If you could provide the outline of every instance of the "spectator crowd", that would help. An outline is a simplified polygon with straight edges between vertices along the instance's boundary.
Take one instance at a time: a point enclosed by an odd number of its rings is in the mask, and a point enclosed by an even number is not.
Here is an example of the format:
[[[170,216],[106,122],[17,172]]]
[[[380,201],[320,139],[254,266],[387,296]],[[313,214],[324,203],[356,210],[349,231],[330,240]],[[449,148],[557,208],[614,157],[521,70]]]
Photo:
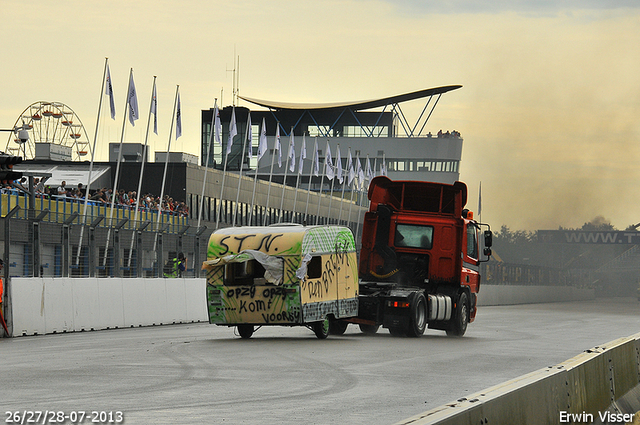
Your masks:
[[[45,185],[38,178],[34,178],[34,185],[36,196],[48,199],[55,199],[76,200],[80,202],[85,202],[86,187],[82,183],[78,183],[77,187],[68,187],[66,181],[62,181],[60,185],[56,188]],[[162,211],[181,216],[188,216],[189,209],[185,203],[176,201],[168,195],[164,195],[161,207]],[[128,208],[135,209],[136,205],[137,191],[126,191],[123,189],[119,189],[115,199],[115,204],[122,208]],[[111,204],[113,195],[113,189],[109,188],[101,188],[90,191],[89,202],[96,204],[103,204],[107,205]],[[147,193],[140,197],[138,206],[140,210],[157,211],[160,204],[160,197]],[[26,188],[27,183],[25,176],[19,183]],[[11,189],[11,185],[4,185],[3,189]]]

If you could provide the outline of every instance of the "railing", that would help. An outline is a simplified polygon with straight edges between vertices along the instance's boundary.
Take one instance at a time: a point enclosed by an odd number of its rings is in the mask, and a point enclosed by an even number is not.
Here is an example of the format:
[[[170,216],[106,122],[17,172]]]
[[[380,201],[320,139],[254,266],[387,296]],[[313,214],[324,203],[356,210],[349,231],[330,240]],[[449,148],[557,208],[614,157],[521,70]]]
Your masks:
[[[80,217],[76,222],[90,223],[99,217],[110,218],[112,213],[110,204],[92,201],[87,202],[87,208],[86,219],[83,218],[85,199],[71,198],[53,195],[51,196],[36,196],[34,200],[34,210],[36,215],[46,211],[50,212],[44,218],[44,220],[59,223],[64,222],[67,218],[75,213]],[[25,215],[30,206],[28,195],[14,189],[8,190],[4,189],[0,197],[0,214],[3,218],[16,206],[20,207]],[[160,216],[159,226],[171,226],[171,231],[179,231],[179,228],[189,224],[189,217],[172,211],[163,210]],[[113,212],[113,221],[119,221],[125,218],[132,222],[135,217],[135,207],[124,205],[116,205]],[[158,223],[158,210],[145,208],[139,208],[137,220],[142,222],[149,221],[153,223]],[[111,225],[106,223],[102,225]]]
[[[181,252],[188,258],[187,270],[183,273],[183,277],[200,277],[200,265],[205,260],[208,238],[212,230],[203,227],[197,229],[174,222],[164,222],[158,227],[151,220],[138,221],[130,220],[121,214],[112,221],[102,215],[89,219],[83,224],[81,215],[75,208],[71,214],[61,212],[25,210],[17,205],[3,217],[4,226],[0,226],[4,247],[5,276],[34,277],[163,277],[163,264]]]

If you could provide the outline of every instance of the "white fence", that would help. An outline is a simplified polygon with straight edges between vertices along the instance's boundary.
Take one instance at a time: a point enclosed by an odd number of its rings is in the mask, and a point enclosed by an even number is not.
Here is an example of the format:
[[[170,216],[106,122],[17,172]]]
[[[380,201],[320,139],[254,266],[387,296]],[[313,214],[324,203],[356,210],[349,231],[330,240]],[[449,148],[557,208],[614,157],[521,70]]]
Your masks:
[[[12,278],[7,289],[10,295],[11,313],[11,322],[14,336],[145,326],[165,324],[207,321],[205,285],[205,278],[201,279],[89,278],[59,279],[55,278]]]

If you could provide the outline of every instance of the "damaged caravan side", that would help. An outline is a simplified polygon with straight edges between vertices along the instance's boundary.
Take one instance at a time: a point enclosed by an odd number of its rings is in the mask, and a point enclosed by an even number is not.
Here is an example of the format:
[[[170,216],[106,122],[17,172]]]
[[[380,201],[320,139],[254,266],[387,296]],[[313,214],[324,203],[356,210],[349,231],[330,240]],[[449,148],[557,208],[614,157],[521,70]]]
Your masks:
[[[339,319],[358,316],[358,272],[354,238],[350,230],[341,226],[274,225],[263,227],[238,227],[222,229],[213,233],[209,240],[207,259],[202,266],[207,272],[207,304],[210,323],[223,326],[236,326],[241,338],[250,338],[258,327],[269,325],[307,326],[321,339],[327,338],[331,327],[345,326]]]

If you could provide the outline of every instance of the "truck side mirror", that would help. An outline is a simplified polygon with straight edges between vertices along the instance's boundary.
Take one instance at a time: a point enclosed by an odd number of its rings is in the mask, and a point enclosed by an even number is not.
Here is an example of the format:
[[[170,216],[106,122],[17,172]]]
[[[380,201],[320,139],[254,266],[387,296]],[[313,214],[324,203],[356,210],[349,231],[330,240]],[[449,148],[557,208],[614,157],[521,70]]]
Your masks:
[[[490,257],[492,254],[491,248],[484,248],[484,254],[486,257]]]
[[[492,245],[492,233],[490,230],[486,230],[485,232],[484,230],[484,245],[486,248],[490,248]]]

